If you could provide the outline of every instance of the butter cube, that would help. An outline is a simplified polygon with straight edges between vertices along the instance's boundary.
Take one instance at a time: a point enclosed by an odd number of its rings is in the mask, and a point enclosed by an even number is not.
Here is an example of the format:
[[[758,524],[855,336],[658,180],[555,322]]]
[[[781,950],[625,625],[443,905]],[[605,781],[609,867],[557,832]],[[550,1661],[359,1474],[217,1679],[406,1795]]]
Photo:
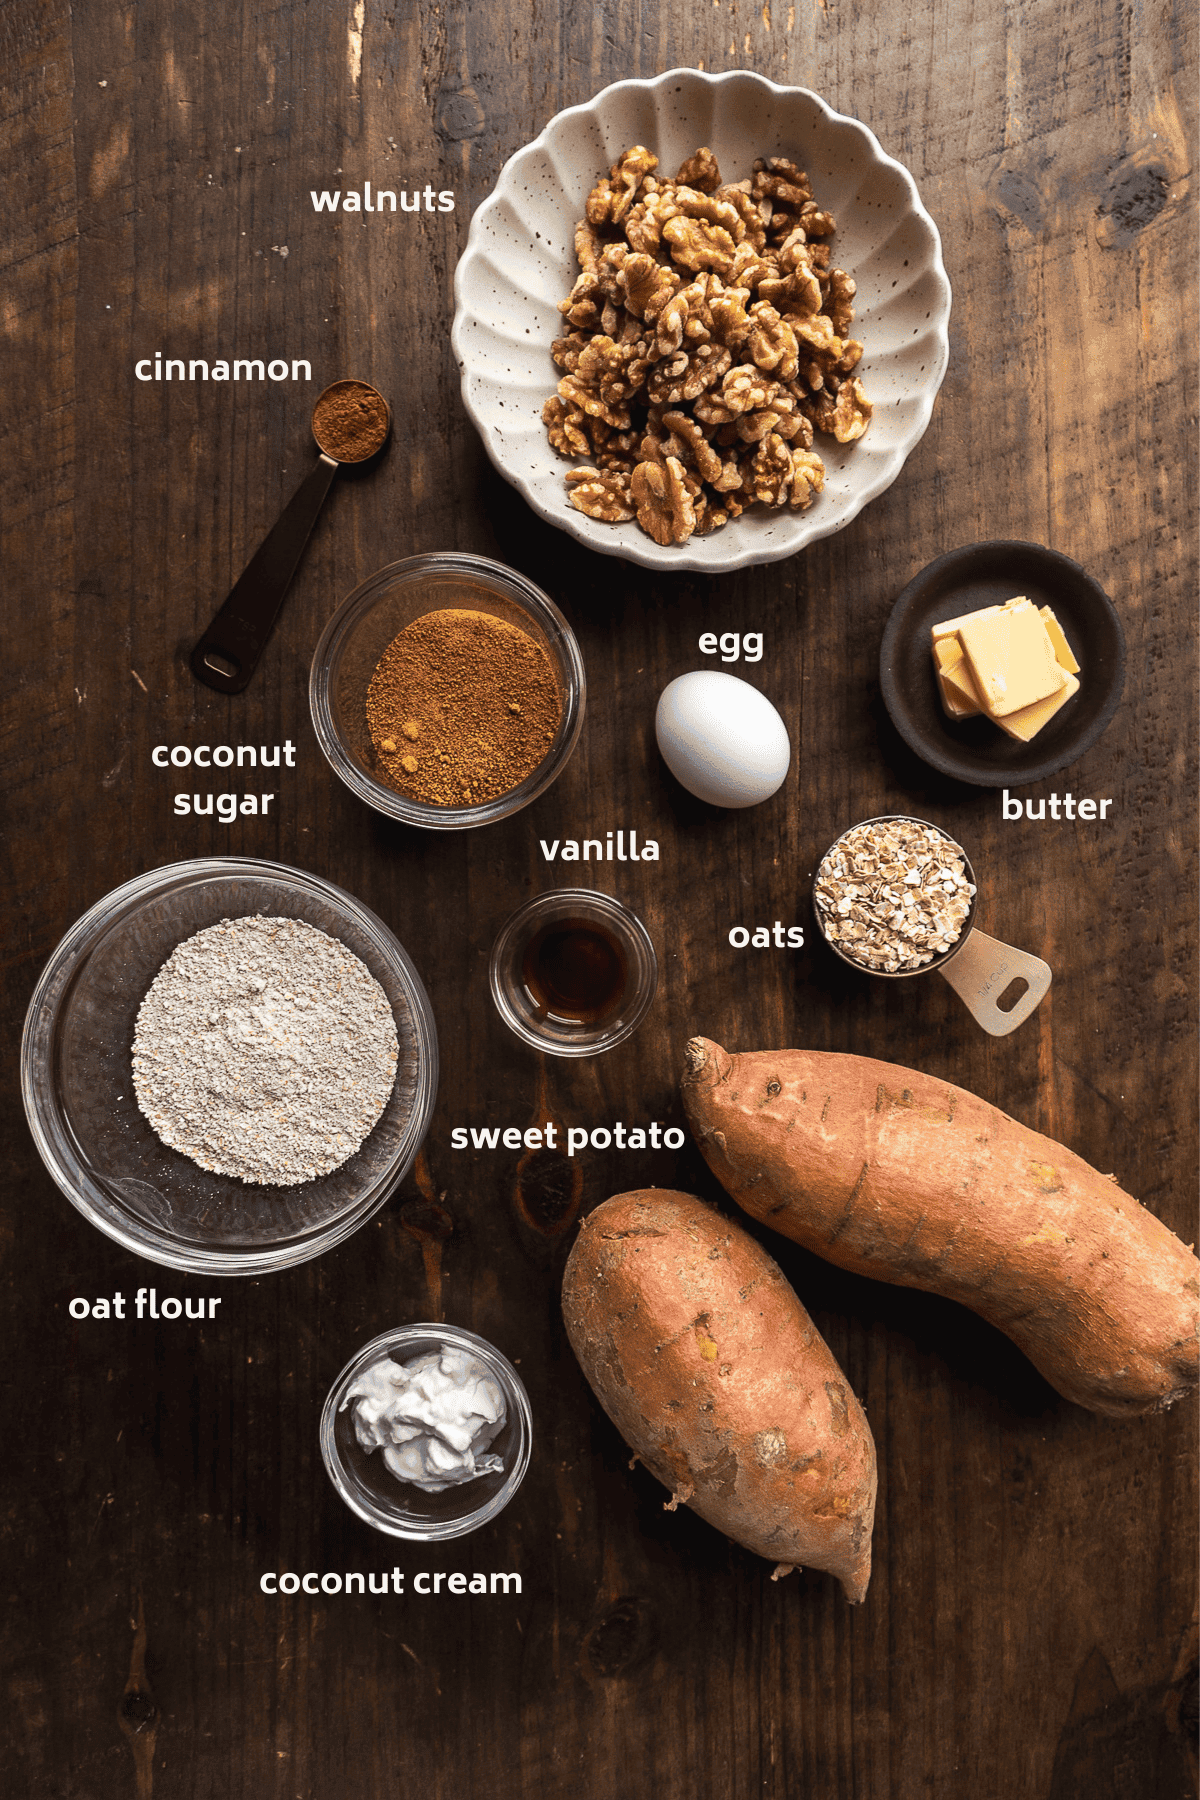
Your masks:
[[[964,615],[935,625],[931,629],[931,637],[934,647],[943,639],[956,636],[960,627],[972,621],[996,615],[1002,611],[1001,607],[991,606],[968,615]]]
[[[979,698],[966,667],[961,646],[956,635],[934,640],[933,647],[934,669],[943,709],[949,717],[954,719],[977,715],[982,709]]]
[[[1057,692],[1009,715],[995,721],[1009,736],[1024,742],[1029,742],[1079,689],[1080,684],[1074,673],[1064,671],[1065,678],[1063,687]]]
[[[1080,674],[1080,666],[1074,656],[1060,624],[1051,608],[1047,606],[1040,608],[1040,614],[1044,622],[1060,667],[1074,675]]]
[[[938,670],[938,682],[944,708],[951,717],[966,717],[973,716],[983,711],[982,704],[965,659],[960,653],[956,660]]]
[[[965,658],[986,712],[995,719],[1006,717],[1056,693],[1065,685],[1066,674],[1058,665],[1045,623],[1032,605],[966,619],[957,632]]]

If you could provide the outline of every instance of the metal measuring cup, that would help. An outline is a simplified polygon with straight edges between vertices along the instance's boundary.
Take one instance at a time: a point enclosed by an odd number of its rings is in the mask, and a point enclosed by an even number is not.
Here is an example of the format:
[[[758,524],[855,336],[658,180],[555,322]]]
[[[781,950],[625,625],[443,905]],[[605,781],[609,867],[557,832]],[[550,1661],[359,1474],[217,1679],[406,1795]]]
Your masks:
[[[391,410],[383,396],[368,383],[344,379],[325,388],[314,403],[311,427],[320,454],[316,464],[303,479],[282,513],[259,547],[191,653],[189,663],[195,678],[219,692],[230,694],[242,691],[251,679],[333,479],[341,467],[365,463],[381,451],[391,433]],[[321,403],[339,390],[360,390],[382,404],[385,423],[358,455],[334,457],[319,428]]]
[[[885,979],[901,979],[938,972],[951,986],[980,1026],[993,1037],[1007,1036],[1029,1018],[1050,988],[1053,972],[1042,959],[992,938],[974,925],[978,901],[978,885],[971,863],[961,845],[940,828],[912,815],[880,815],[851,827],[831,844],[818,865],[817,875],[831,853],[846,836],[864,826],[904,822],[937,832],[961,856],[967,880],[974,890],[966,919],[953,946],[916,968],[892,971],[875,969],[852,957],[830,938],[814,886],[813,909],[820,934],[836,956],[858,972]],[[1014,980],[1023,980],[1028,986],[1009,1009],[1002,1009],[996,1004]]]

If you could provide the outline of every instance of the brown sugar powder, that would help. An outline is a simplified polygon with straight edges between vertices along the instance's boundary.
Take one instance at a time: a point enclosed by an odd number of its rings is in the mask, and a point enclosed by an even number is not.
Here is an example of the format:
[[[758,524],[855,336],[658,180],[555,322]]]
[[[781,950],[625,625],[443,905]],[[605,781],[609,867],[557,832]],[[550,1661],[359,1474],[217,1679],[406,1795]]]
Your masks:
[[[537,768],[551,748],[562,713],[562,697],[553,664],[544,649],[525,631],[491,614],[459,607],[425,613],[405,628],[385,649],[369,685],[366,704],[367,721],[383,780],[396,791],[425,805],[448,807],[479,805],[507,794]]]

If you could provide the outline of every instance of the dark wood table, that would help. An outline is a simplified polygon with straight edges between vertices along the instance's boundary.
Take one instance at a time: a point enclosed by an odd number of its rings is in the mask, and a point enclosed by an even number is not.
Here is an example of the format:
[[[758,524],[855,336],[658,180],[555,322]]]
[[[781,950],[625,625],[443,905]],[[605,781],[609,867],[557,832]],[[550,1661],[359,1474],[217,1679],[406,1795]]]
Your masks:
[[[557,1289],[577,1218],[615,1190],[653,1183],[719,1196],[695,1149],[546,1160],[521,1181],[515,1154],[452,1153],[454,1125],[678,1123],[682,1045],[697,1029],[741,1049],[794,1044],[877,1055],[949,1078],[1079,1151],[1190,1239],[1195,1235],[1195,25],[1189,13],[1078,0],[817,4],[403,6],[13,0],[1,10],[8,227],[3,253],[6,878],[5,1023],[11,1046],[3,1273],[7,1333],[6,1791],[39,1800],[355,1800],[396,1795],[715,1800],[1178,1800],[1195,1793],[1195,1412],[1115,1422],[1061,1401],[1006,1339],[951,1303],[849,1277],[779,1240],[770,1244],[868,1409],[881,1460],[873,1583],[857,1610],[817,1571],[785,1580],[665,1497],[599,1411],[565,1341]],[[928,431],[893,487],[840,533],[791,560],[721,578],[659,577],[588,551],[539,521],[490,467],[463,409],[448,337],[455,258],[505,159],[563,106],[676,64],[753,68],[862,118],[912,171],[940,229],[954,294],[950,368]],[[441,1094],[419,1165],[379,1217],[336,1251],[281,1275],[223,1284],[154,1269],[88,1227],[37,1158],[16,1099],[16,1043],[35,978],[63,931],[101,895],[137,873],[181,858],[241,853],[299,865],[345,886],[392,925],[426,981],[441,1035]],[[384,561],[454,547],[510,561],[557,599],[578,631],[590,681],[586,728],[567,772],[531,810],[479,833],[425,834],[391,825],[347,795],[316,748],[305,685],[315,639],[339,598]],[[1115,600],[1129,644],[1126,698],[1104,737],[1049,790],[1112,798],[1106,825],[1003,823],[997,794],[944,782],[903,750],[878,697],[878,644],[894,596],[933,555],[1000,535],[1047,543],[1084,563]],[[428,1550],[392,1543],[352,1518],[321,1469],[317,1417],[338,1369],[375,1332],[421,1316],[467,1325],[518,1359],[534,1405],[535,1457],[516,1501],[477,1536]],[[730,925],[805,921],[813,859],[848,822],[889,810],[932,816],[970,845],[998,933],[1047,957],[1056,983],[1034,1019],[1006,1041],[985,1038],[946,987],[849,978],[825,952],[733,952]],[[485,972],[494,933],[520,899],[561,882],[536,842],[622,827],[660,840],[662,861],[588,871],[642,915],[658,947],[664,979],[646,1027],[610,1056],[577,1064],[526,1053],[493,1012]],[[307,412],[321,384],[351,373],[396,400],[395,442],[379,469],[335,488],[253,686],[228,700],[194,682],[185,655],[309,460]],[[668,776],[652,741],[655,699],[709,630],[764,632],[759,681],[794,725],[795,764],[775,801],[734,815],[693,803]],[[154,745],[293,741],[267,819],[179,820]],[[270,1598],[263,1572],[374,1569],[518,1571],[520,1595]],[[133,366],[153,354],[308,357],[311,385],[138,383]],[[384,179],[456,192],[455,213],[413,220],[316,215],[308,190]],[[221,1293],[213,1323],[72,1320],[68,1302],[147,1285],[180,1296]]]

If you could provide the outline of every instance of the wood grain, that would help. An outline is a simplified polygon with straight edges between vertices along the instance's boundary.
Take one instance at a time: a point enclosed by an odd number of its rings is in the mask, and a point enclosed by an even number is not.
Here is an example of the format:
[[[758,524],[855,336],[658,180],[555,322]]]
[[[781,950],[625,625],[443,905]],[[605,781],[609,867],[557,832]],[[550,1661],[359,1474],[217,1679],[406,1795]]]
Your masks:
[[[9,1331],[5,1650],[9,1789],[37,1800],[338,1800],[413,1791],[478,1800],[758,1800],[1118,1800],[1195,1795],[1195,1414],[1109,1422],[1060,1401],[1005,1339],[951,1304],[852,1278],[775,1239],[769,1243],[867,1408],[881,1459],[874,1582],[860,1610],[813,1572],[783,1582],[666,1498],[600,1413],[566,1345],[556,1293],[575,1218],[615,1191],[648,1182],[717,1196],[696,1150],[552,1160],[450,1152],[454,1124],[681,1122],[676,1086],[685,1038],[868,1052],[954,1080],[1085,1155],[1190,1239],[1195,1233],[1195,21],[1186,7],[1130,8],[1121,0],[922,0],[906,11],[855,0],[446,4],[12,0],[0,12],[7,225],[1,249],[6,674],[0,712],[5,811],[4,1025],[11,1056],[2,1281]],[[555,113],[615,79],[684,63],[811,85],[910,167],[939,226],[954,294],[951,365],[928,432],[894,486],[839,535],[771,568],[665,580],[585,550],[537,520],[489,466],[462,408],[448,338],[453,270],[472,214],[508,157]],[[391,923],[427,981],[441,1036],[443,1086],[422,1161],[380,1218],[322,1260],[270,1279],[222,1283],[219,1321],[199,1327],[70,1320],[72,1296],[218,1291],[129,1257],[72,1211],[38,1161],[15,1098],[16,1042],[35,977],[61,934],[97,897],[145,868],[207,853],[276,857],[336,880]],[[307,715],[307,666],[324,620],[363,575],[398,556],[453,547],[508,560],[552,594],[578,631],[590,680],[587,725],[569,769],[531,811],[480,833],[423,835],[391,825],[353,801],[321,759]],[[979,537],[1028,537],[1078,558],[1114,597],[1130,647],[1125,701],[1101,742],[1046,789],[1114,798],[1107,829],[1002,823],[997,796],[941,782],[898,743],[878,700],[877,646],[894,595],[933,555]],[[420,1554],[360,1526],[324,1479],[316,1426],[327,1387],[361,1342],[422,1315],[460,1322],[519,1359],[535,1409],[536,1455],[517,1501],[478,1536]],[[812,869],[849,822],[892,809],[932,816],[960,836],[986,880],[982,926],[1047,957],[1056,982],[1036,1017],[1010,1040],[985,1039],[942,983],[873,984],[812,947],[794,957],[729,949],[732,923],[805,922]],[[561,881],[536,841],[632,827],[662,843],[662,861],[593,871],[645,919],[661,955],[661,993],[642,1032],[607,1057],[575,1065],[528,1054],[505,1032],[486,995],[487,950],[516,903]],[[254,684],[237,700],[198,687],[184,657],[312,457],[306,417],[319,387],[342,374],[373,381],[395,402],[395,442],[379,469],[337,482]],[[653,703],[708,630],[764,631],[768,652],[754,674],[793,725],[795,772],[776,802],[719,815],[675,786],[653,748]],[[295,742],[267,819],[176,820],[154,744]],[[521,1597],[268,1599],[264,1570],[382,1570],[519,1570]],[[312,386],[137,383],[133,361],[152,354],[309,357]],[[453,187],[453,215],[315,215],[311,187]]]

